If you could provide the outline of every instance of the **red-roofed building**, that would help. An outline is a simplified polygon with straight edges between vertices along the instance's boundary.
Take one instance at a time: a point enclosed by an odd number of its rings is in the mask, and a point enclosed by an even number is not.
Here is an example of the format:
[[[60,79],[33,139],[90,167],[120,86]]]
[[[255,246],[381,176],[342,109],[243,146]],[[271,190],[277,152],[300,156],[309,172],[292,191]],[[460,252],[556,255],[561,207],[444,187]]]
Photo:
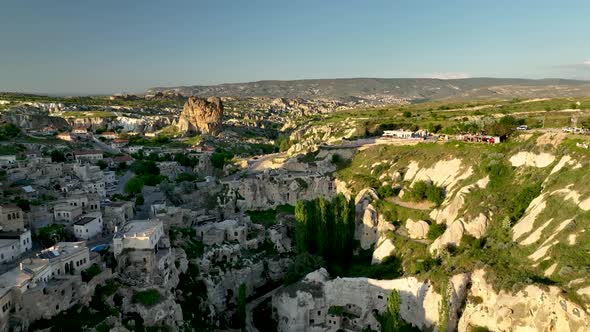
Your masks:
[[[125,139],[114,139],[111,144],[112,148],[117,149],[122,148],[128,145],[129,141]]]
[[[113,163],[119,165],[117,164],[125,163],[126,165],[130,165],[134,160],[131,156],[127,155],[122,155],[124,156],[117,156],[112,158]]]

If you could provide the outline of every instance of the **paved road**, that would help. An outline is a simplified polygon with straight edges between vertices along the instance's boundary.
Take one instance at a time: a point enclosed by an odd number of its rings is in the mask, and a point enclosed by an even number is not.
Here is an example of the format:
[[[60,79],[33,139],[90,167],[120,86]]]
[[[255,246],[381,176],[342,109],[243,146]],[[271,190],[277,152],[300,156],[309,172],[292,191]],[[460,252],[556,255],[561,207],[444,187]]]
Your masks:
[[[349,141],[344,141],[340,144],[334,144],[336,145],[329,144],[321,145],[321,148],[328,149],[364,149],[371,146],[380,145],[414,145],[425,141],[421,139],[406,139],[384,138],[378,137],[376,138],[366,138]],[[258,156],[249,160],[248,165],[247,172],[252,173],[263,171],[267,169],[279,168],[283,165],[280,163],[275,164],[272,160],[276,159],[287,158],[287,152],[280,152],[282,153],[277,153]],[[237,174],[234,178],[238,178]],[[226,180],[232,178],[228,177]]]
[[[257,159],[250,159],[248,162],[248,171],[254,172],[258,171],[262,171],[269,168],[275,168],[280,166],[280,164],[275,164],[271,161],[276,158],[283,158],[288,155],[284,152],[280,153],[276,153],[264,155],[259,156],[255,157]],[[275,165],[275,167],[272,166]]]
[[[110,153],[117,154],[121,152],[120,150],[116,149],[114,149],[109,145],[101,141],[93,135],[90,136],[92,137],[91,139],[96,147],[100,148],[99,149],[108,151]]]
[[[245,328],[247,332],[258,332],[258,331],[254,324],[253,316],[253,312],[256,307],[265,300],[284,288],[285,287],[281,286],[276,288],[269,292],[254,299],[250,301],[246,304],[246,324]]]

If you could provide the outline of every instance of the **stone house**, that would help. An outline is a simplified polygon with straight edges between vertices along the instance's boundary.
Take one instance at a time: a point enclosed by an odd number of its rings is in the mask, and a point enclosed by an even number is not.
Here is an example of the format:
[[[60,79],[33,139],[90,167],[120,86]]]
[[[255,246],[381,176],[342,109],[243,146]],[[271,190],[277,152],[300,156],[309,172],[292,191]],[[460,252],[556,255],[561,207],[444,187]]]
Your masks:
[[[226,241],[236,241],[240,243],[244,243],[247,241],[248,229],[248,224],[242,221],[232,220],[227,220],[217,223],[207,223],[196,227],[197,234],[200,236],[204,244],[209,246],[214,245],[220,245]]]
[[[109,232],[109,233],[114,231],[115,227],[119,227],[125,224],[125,222],[129,220],[134,217],[133,203],[126,201],[118,201],[112,202],[104,206],[104,224],[105,230]]]
[[[14,205],[0,205],[0,223],[1,231],[21,231],[25,229],[24,222],[24,214],[22,210],[18,206]]]
[[[64,171],[71,173],[73,175],[77,176],[80,180],[84,181],[99,180],[104,180],[104,174],[98,166],[93,166],[85,164],[70,164]]]
[[[104,181],[85,181],[81,183],[82,190],[87,193],[92,194],[97,194],[102,198],[106,197],[106,185]]]
[[[162,200],[158,200],[153,202],[150,207],[150,217],[155,217],[159,215],[160,214],[165,214],[167,209],[166,201]]]
[[[45,227],[53,223],[54,219],[54,216],[52,211],[50,205],[46,204],[40,205],[32,205],[30,211],[26,213],[26,218],[28,222],[29,226],[33,232],[40,228]]]
[[[84,297],[91,295],[96,284],[105,278],[95,277],[90,284],[81,283],[80,272],[90,266],[89,250],[83,242],[62,242],[37,254],[38,258],[28,258],[24,260],[16,267],[0,275],[0,327],[0,331],[15,330],[23,330],[31,321],[43,318],[48,318],[82,301]],[[110,276],[110,273],[100,275]]]
[[[42,251],[37,256],[43,259],[47,259],[52,268],[51,273],[52,276],[56,276],[64,274],[78,274],[90,266],[90,252],[84,241],[80,242],[60,242],[53,246]]]
[[[112,158],[112,161],[111,165],[114,166],[118,166],[121,164],[125,164],[128,166],[132,163],[134,159],[131,156],[125,155],[121,156],[116,156]]]
[[[160,174],[167,177],[172,181],[176,179],[176,177],[184,171],[183,169],[178,162],[174,161],[168,161],[164,162],[159,162],[157,163],[158,167],[160,170]]]
[[[0,263],[5,263],[14,261],[16,259],[20,258],[22,254],[31,250],[32,246],[31,233],[28,229],[24,231],[16,232],[0,232]]]
[[[87,240],[102,234],[103,228],[103,221],[101,212],[93,212],[88,214],[83,215],[75,222],[73,226],[74,234],[78,239]]]
[[[157,251],[157,245],[160,239],[164,236],[163,223],[158,220],[135,220],[127,223],[115,232],[115,236],[113,238],[113,247],[115,257],[121,254],[125,249],[136,250],[146,250]]]
[[[71,205],[67,202],[62,202],[54,205],[54,218],[55,222],[58,222],[70,224],[75,220],[81,215],[82,215],[83,211],[81,206],[75,206]]]
[[[94,163],[98,161],[103,159],[103,152],[99,150],[76,150],[78,151],[74,151],[74,156],[76,161],[84,163]]]
[[[61,178],[63,175],[63,163],[49,163],[42,165],[41,172],[42,175],[51,179]]]
[[[178,207],[172,206],[167,206],[159,209],[154,209],[154,213],[153,217],[158,219],[162,221],[164,225],[165,230],[169,229],[169,227],[174,226],[183,227],[191,222],[186,220],[190,217],[189,216],[190,210]]]
[[[121,278],[128,284],[139,286],[159,284],[157,285],[163,285],[168,282],[170,275],[170,269],[173,262],[172,250],[168,239],[164,236],[163,223],[159,220],[135,220],[128,223],[121,228],[117,230],[113,239],[113,250],[119,266],[118,272]]]
[[[84,213],[100,211],[100,197],[96,194],[89,194],[81,192],[73,192],[68,194],[66,198],[61,201],[66,202],[72,206],[81,207]]]

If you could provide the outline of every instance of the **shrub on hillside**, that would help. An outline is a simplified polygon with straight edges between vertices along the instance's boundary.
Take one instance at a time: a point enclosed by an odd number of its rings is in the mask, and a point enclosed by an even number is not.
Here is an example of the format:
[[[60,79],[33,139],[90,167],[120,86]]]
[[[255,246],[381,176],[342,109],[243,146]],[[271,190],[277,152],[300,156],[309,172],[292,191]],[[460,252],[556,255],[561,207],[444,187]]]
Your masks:
[[[97,275],[101,273],[101,270],[98,264],[95,263],[85,270],[81,271],[81,273],[82,281],[87,282],[88,282]]]
[[[161,297],[161,294],[155,289],[147,289],[149,290],[135,292],[133,295],[132,300],[133,303],[138,303],[143,305],[147,307],[152,306],[156,304],[160,301]]]
[[[510,219],[512,224],[513,224],[520,219],[528,207],[531,201],[537,197],[540,193],[542,188],[540,182],[532,185],[527,186],[514,197],[514,205],[512,210],[510,214]]]
[[[436,239],[443,234],[446,229],[446,228],[445,224],[439,224],[435,223],[431,225],[430,225],[429,229],[427,233],[427,238],[430,240],[434,240]]]
[[[380,186],[378,190],[378,194],[381,199],[397,195],[399,192],[400,191],[393,188],[390,186]]]
[[[410,199],[415,201],[419,201],[428,200],[432,202],[438,207],[444,201],[445,197],[445,193],[443,188],[434,185],[423,181],[417,181],[414,185],[408,192]]]

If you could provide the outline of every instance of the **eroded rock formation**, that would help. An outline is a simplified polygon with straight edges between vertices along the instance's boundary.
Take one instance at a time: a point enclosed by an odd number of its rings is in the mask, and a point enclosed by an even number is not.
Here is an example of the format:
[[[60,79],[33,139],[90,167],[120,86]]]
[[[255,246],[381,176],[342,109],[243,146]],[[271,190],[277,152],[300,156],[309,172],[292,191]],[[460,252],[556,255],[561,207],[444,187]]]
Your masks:
[[[182,112],[179,119],[178,126],[180,130],[185,132],[198,131],[205,134],[214,135],[218,135],[222,130],[223,106],[221,99],[218,97],[210,97],[206,99],[195,97],[189,97],[186,103],[184,104]]]
[[[332,279],[324,268],[311,273],[301,282],[288,286],[273,296],[272,303],[276,311],[279,331],[305,331],[336,330],[341,329],[359,331],[367,328],[379,331],[380,325],[374,314],[386,311],[387,299],[392,289],[397,290],[400,296],[400,316],[407,322],[423,330],[434,330],[442,317],[447,320],[449,326],[456,326],[459,308],[466,295],[469,278],[467,274],[458,274],[449,279],[448,315],[441,315],[442,296],[435,291],[432,283],[411,277],[389,280],[380,280],[365,278],[340,278]]]

